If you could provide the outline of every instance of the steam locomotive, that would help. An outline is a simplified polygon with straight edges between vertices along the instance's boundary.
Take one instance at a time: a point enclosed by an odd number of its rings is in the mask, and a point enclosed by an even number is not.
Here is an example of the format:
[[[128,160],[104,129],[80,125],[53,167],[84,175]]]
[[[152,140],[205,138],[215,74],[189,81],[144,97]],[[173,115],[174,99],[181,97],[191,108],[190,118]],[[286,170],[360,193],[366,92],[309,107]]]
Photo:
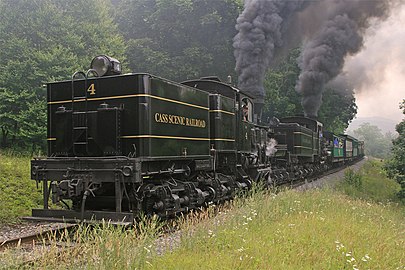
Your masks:
[[[177,83],[146,73],[121,74],[120,61],[104,55],[94,57],[89,72],[75,72],[71,80],[47,84],[47,132],[48,154],[46,158],[37,158],[31,161],[31,178],[41,184],[43,191],[43,209],[32,209],[33,218],[42,219],[87,220],[96,219],[132,222],[141,212],[167,217],[198,208],[210,202],[220,202],[234,198],[236,191],[249,189],[253,182],[262,182],[266,187],[309,177],[339,165],[361,158],[364,153],[364,144],[352,137],[323,131],[321,123],[313,119],[302,117],[288,117],[265,124],[260,121],[260,114],[250,95],[215,77],[209,77]],[[51,210],[49,200],[64,207]]]

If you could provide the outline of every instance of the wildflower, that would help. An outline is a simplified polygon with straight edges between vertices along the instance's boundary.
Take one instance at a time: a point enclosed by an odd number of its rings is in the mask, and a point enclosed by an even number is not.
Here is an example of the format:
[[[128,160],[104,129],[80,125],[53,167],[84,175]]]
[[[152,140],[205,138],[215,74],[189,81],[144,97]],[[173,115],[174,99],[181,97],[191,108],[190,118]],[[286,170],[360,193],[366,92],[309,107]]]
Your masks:
[[[243,252],[245,250],[244,247],[242,247],[236,250],[239,252]]]
[[[354,259],[356,258],[352,257],[351,258],[347,260],[347,262],[352,263],[352,262],[356,260]],[[346,254],[346,256],[347,256],[347,255]]]
[[[361,260],[365,262],[366,262],[371,259],[367,253],[364,257],[363,256]]]
[[[209,230],[208,232],[208,236],[211,237],[215,237],[216,235],[212,232],[214,231]]]

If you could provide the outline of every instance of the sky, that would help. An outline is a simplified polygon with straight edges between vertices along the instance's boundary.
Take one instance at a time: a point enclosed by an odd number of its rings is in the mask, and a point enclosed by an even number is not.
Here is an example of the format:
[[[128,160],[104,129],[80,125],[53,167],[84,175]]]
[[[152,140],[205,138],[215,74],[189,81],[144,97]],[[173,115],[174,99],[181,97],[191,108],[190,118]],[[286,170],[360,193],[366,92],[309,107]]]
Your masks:
[[[405,2],[401,8],[395,9],[389,18],[381,23],[376,23],[369,29],[365,38],[364,48],[357,54],[346,59],[344,71],[351,80],[354,81],[356,102],[358,106],[357,118],[362,117],[381,117],[389,119],[399,123],[404,117],[399,107],[399,103],[405,98]]]

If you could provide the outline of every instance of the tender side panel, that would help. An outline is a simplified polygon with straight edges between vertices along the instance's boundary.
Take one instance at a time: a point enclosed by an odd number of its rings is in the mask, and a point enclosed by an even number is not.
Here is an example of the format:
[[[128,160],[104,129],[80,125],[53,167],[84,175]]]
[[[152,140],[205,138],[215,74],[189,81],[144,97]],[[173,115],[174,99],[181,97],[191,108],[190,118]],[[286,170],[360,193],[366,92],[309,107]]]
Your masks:
[[[292,131],[293,140],[293,153],[298,156],[305,156],[309,157],[313,155],[313,154],[317,152],[316,141],[313,132],[305,128],[301,127],[299,127]]]
[[[124,155],[134,152],[133,145],[123,145],[122,134],[139,134],[137,122],[139,111],[139,104],[145,100],[144,81],[145,74],[133,74],[116,77],[105,77],[87,80],[76,80],[73,85],[73,94],[71,81],[52,83],[48,85],[48,146],[49,156],[91,156]],[[74,142],[87,142],[83,146],[74,148]]]
[[[314,147],[314,141],[316,145],[318,139],[313,140],[315,135],[310,129],[294,124],[282,124],[282,125],[274,127],[275,137],[278,143],[287,145],[287,149],[290,153],[292,155],[300,157],[311,157],[317,153],[317,146]]]
[[[221,151],[223,150],[228,151],[234,151],[236,142],[235,138],[236,136],[236,123],[235,104],[235,100],[219,95],[210,95],[210,111],[211,133],[211,145],[213,145],[216,150]]]
[[[203,91],[185,86],[176,84],[157,78],[152,77],[150,83],[150,87],[149,91],[150,95],[143,106],[144,111],[140,115],[139,119],[140,133],[132,137],[130,135],[123,137],[130,140],[135,139],[140,140],[141,148],[140,156],[152,157],[175,156],[208,156],[210,147],[209,99],[209,94]]]
[[[209,155],[210,144],[209,107],[209,94],[203,91],[174,83],[145,74],[133,74],[120,76],[75,81],[72,96],[72,81],[48,84],[48,133],[49,155],[64,156],[96,156],[121,155],[153,157],[162,156]]]

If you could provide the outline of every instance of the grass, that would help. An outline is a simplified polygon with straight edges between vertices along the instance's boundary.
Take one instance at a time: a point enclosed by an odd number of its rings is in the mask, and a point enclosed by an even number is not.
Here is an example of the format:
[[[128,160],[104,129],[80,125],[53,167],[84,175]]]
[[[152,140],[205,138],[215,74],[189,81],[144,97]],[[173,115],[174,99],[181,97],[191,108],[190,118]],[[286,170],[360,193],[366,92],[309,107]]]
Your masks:
[[[30,157],[26,156],[22,156],[14,153],[0,153],[0,203],[1,207],[0,216],[0,224],[19,222],[19,217],[31,214],[31,208],[38,207],[41,203],[42,200],[41,193],[36,187],[35,181],[30,180]]]
[[[375,160],[371,160],[366,162],[359,172],[356,173],[351,170],[346,170],[344,180],[336,187],[342,192],[352,197],[377,202],[400,202],[396,195],[401,189],[400,185],[394,180],[388,178],[383,170],[383,162]]]
[[[157,239],[162,234],[161,223],[154,219],[142,219],[134,230],[124,231],[119,228],[103,224],[91,230],[83,225],[72,238],[78,244],[70,248],[62,250],[56,246],[57,240],[31,268],[44,269],[405,269],[405,206],[391,200],[396,187],[382,179],[378,165],[368,162],[360,173],[360,179],[354,174],[346,176],[344,183],[335,190],[327,189],[302,192],[288,191],[276,195],[258,190],[252,192],[251,196],[239,198],[215,211],[211,207],[201,213],[197,213],[178,220],[176,226],[180,229],[181,241],[175,245],[176,239],[170,238]],[[0,254],[0,264],[8,268],[17,267],[22,259],[17,259],[11,250]],[[375,187],[368,193],[368,186]],[[385,183],[377,186],[378,181]],[[344,190],[351,187],[348,193]]]
[[[353,269],[357,268],[384,269],[394,269],[405,266],[404,209],[397,206],[374,204],[359,200],[350,200],[347,196],[337,194],[329,190],[300,193],[290,191],[276,196],[256,195],[243,206],[228,213],[231,217],[227,222],[214,229],[210,226],[203,226],[191,237],[186,237],[179,249],[152,260],[149,269],[185,269]]]

